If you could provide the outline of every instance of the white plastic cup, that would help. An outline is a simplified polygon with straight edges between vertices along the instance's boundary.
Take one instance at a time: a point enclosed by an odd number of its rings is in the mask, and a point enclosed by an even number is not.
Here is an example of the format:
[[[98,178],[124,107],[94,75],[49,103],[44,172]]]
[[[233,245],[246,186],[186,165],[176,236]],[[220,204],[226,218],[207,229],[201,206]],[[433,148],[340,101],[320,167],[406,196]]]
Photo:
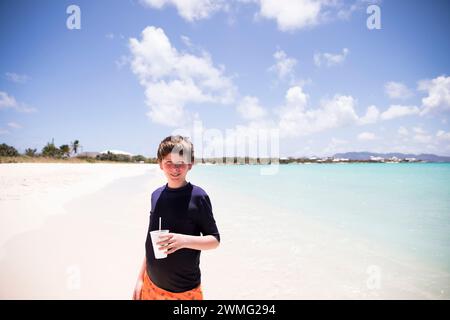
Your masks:
[[[161,235],[169,233],[169,230],[155,230],[150,232],[151,238],[154,254],[156,259],[162,259],[167,257],[167,253],[166,255],[163,250],[159,250],[160,245],[159,245],[156,243],[160,241],[160,237]]]

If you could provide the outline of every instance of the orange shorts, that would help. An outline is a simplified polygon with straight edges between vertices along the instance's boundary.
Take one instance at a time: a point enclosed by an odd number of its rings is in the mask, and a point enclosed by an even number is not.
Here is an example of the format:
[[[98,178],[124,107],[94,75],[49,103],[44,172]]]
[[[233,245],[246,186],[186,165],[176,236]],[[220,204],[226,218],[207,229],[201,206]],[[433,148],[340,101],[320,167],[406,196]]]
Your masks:
[[[203,300],[203,294],[200,285],[193,289],[188,291],[177,293],[170,292],[156,286],[150,279],[146,271],[145,270],[144,276],[144,280],[142,289],[141,294],[141,299],[144,300]]]

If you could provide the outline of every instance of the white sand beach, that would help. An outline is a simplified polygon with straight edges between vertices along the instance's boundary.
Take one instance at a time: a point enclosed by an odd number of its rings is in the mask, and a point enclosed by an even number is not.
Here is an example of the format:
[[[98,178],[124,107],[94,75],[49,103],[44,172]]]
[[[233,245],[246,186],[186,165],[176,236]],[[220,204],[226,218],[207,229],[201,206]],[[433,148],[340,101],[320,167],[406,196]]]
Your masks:
[[[128,299],[143,256],[143,242],[145,238],[147,214],[150,190],[163,182],[163,177],[155,165],[99,164],[1,164],[0,169],[0,275],[1,281],[0,297],[4,299],[104,299]],[[149,186],[126,185],[126,180],[138,176],[144,176]],[[110,193],[108,186],[117,181],[123,181],[124,190]],[[105,197],[97,195],[102,189],[106,190]]]
[[[143,258],[151,191],[166,182],[157,165],[117,164],[1,164],[0,172],[0,299],[130,299],[140,265]],[[278,208],[270,207],[260,199],[245,197],[228,190],[221,190],[212,179],[202,186],[210,195],[215,216],[221,233],[222,241],[219,249],[202,253],[202,283],[206,299],[403,299],[431,299],[448,298],[449,273],[433,269],[414,258],[395,259],[396,253],[311,221],[300,214],[294,216]]]

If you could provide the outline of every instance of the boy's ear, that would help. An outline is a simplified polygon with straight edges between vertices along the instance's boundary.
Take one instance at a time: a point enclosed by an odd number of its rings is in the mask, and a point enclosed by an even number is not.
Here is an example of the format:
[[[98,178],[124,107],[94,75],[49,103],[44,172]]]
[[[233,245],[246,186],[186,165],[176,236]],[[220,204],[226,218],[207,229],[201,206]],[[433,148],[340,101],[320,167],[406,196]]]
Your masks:
[[[163,170],[162,163],[161,161],[158,161],[159,166],[161,170]]]
[[[188,170],[191,170],[193,165],[193,163],[189,164],[188,165]]]

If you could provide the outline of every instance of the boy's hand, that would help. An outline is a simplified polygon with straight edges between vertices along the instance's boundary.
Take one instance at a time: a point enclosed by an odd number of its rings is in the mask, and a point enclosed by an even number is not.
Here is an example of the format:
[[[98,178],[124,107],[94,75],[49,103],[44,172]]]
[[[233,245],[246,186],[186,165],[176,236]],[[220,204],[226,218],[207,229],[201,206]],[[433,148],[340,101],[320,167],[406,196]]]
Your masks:
[[[172,233],[168,233],[160,236],[160,241],[156,243],[160,246],[159,250],[165,250],[164,253],[166,254],[170,254],[176,251],[185,247],[187,240],[186,236],[182,234]]]

